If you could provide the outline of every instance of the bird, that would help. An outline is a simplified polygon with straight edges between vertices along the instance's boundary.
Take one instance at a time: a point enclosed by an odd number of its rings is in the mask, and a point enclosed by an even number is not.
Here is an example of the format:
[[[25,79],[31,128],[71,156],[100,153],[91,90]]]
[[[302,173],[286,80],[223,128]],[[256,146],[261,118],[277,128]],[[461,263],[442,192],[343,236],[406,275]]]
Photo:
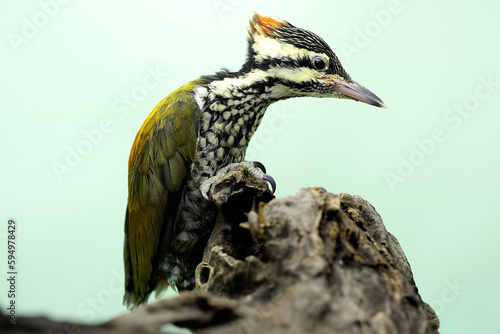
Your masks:
[[[165,97],[146,118],[133,141],[128,163],[128,198],[125,221],[124,259],[125,275],[124,305],[132,310],[146,303],[151,292],[160,293],[170,286],[178,290],[188,290],[195,288],[194,269],[200,261],[215,220],[215,204],[208,199],[205,192],[223,168],[245,163],[245,153],[250,140],[260,124],[267,108],[277,101],[298,97],[329,97],[354,100],[378,107],[385,107],[384,102],[369,90],[351,79],[328,44],[315,33],[295,26],[283,19],[258,15],[255,11],[249,21],[247,58],[239,71],[223,69],[212,75],[205,75],[187,83]],[[262,165],[256,164],[258,172],[264,169]]]

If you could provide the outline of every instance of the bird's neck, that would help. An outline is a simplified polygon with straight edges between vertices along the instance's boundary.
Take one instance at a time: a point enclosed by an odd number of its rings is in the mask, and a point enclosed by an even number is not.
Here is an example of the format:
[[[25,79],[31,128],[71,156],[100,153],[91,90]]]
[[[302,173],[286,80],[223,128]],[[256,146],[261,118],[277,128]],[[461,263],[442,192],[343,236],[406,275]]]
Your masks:
[[[261,70],[244,73],[226,73],[204,78],[206,82],[194,88],[195,98],[201,110],[201,115],[198,133],[198,149],[197,158],[193,167],[205,177],[213,176],[218,169],[230,163],[243,161],[248,144],[260,123],[265,111],[270,104],[282,98],[276,91],[276,85],[274,79]]]
[[[211,76],[202,77],[203,84],[197,87],[195,96],[201,110],[224,111],[229,109],[252,108],[247,106],[268,105],[273,102],[295,96],[285,85],[280,83],[274,71],[255,68],[249,71],[241,72],[220,72],[215,75]]]

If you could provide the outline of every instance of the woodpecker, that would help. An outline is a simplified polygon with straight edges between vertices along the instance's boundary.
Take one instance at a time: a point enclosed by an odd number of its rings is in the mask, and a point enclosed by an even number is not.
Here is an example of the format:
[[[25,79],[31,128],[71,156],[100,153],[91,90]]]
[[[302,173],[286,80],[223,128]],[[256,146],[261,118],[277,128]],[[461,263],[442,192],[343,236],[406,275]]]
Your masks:
[[[215,205],[204,197],[204,193],[217,173],[225,167],[244,162],[246,149],[268,106],[277,101],[295,97],[330,97],[356,100],[378,107],[385,107],[384,103],[373,93],[351,79],[328,44],[314,33],[297,27],[284,20],[261,16],[255,13],[250,20],[247,59],[239,72],[223,70],[213,75],[203,76],[173,91],[158,104],[142,124],[131,149],[128,166],[128,200],[125,223],[124,259],[125,265],[125,290],[124,303],[130,310],[144,303],[153,291],[159,292],[169,285],[181,290],[194,288],[194,270],[202,258],[202,254],[215,220]]]

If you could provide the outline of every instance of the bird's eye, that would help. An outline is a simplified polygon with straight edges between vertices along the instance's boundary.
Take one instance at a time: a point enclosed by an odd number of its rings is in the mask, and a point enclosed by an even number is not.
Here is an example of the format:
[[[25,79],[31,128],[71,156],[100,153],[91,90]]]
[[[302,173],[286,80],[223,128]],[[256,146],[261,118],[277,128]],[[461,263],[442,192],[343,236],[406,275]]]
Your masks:
[[[312,62],[314,67],[318,70],[324,70],[326,68],[326,64],[324,60],[323,59],[319,57],[315,57]]]

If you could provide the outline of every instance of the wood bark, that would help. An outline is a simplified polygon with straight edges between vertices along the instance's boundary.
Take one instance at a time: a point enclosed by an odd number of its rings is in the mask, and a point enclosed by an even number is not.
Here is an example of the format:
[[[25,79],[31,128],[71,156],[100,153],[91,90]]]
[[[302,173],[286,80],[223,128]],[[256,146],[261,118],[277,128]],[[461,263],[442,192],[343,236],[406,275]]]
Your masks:
[[[438,333],[439,321],[431,307],[420,298],[407,258],[396,238],[387,231],[380,216],[369,202],[358,196],[332,194],[321,188],[302,188],[293,196],[275,199],[264,180],[256,178],[242,165],[230,171],[212,186],[210,193],[218,208],[217,221],[210,237],[202,261],[195,271],[197,291],[181,293],[178,297],[162,300],[98,326],[75,326],[84,333],[153,333],[166,323],[188,328],[197,333],[377,333],[383,334],[424,333]],[[64,332],[62,325],[43,318],[21,318],[16,326],[1,323],[2,332]]]

